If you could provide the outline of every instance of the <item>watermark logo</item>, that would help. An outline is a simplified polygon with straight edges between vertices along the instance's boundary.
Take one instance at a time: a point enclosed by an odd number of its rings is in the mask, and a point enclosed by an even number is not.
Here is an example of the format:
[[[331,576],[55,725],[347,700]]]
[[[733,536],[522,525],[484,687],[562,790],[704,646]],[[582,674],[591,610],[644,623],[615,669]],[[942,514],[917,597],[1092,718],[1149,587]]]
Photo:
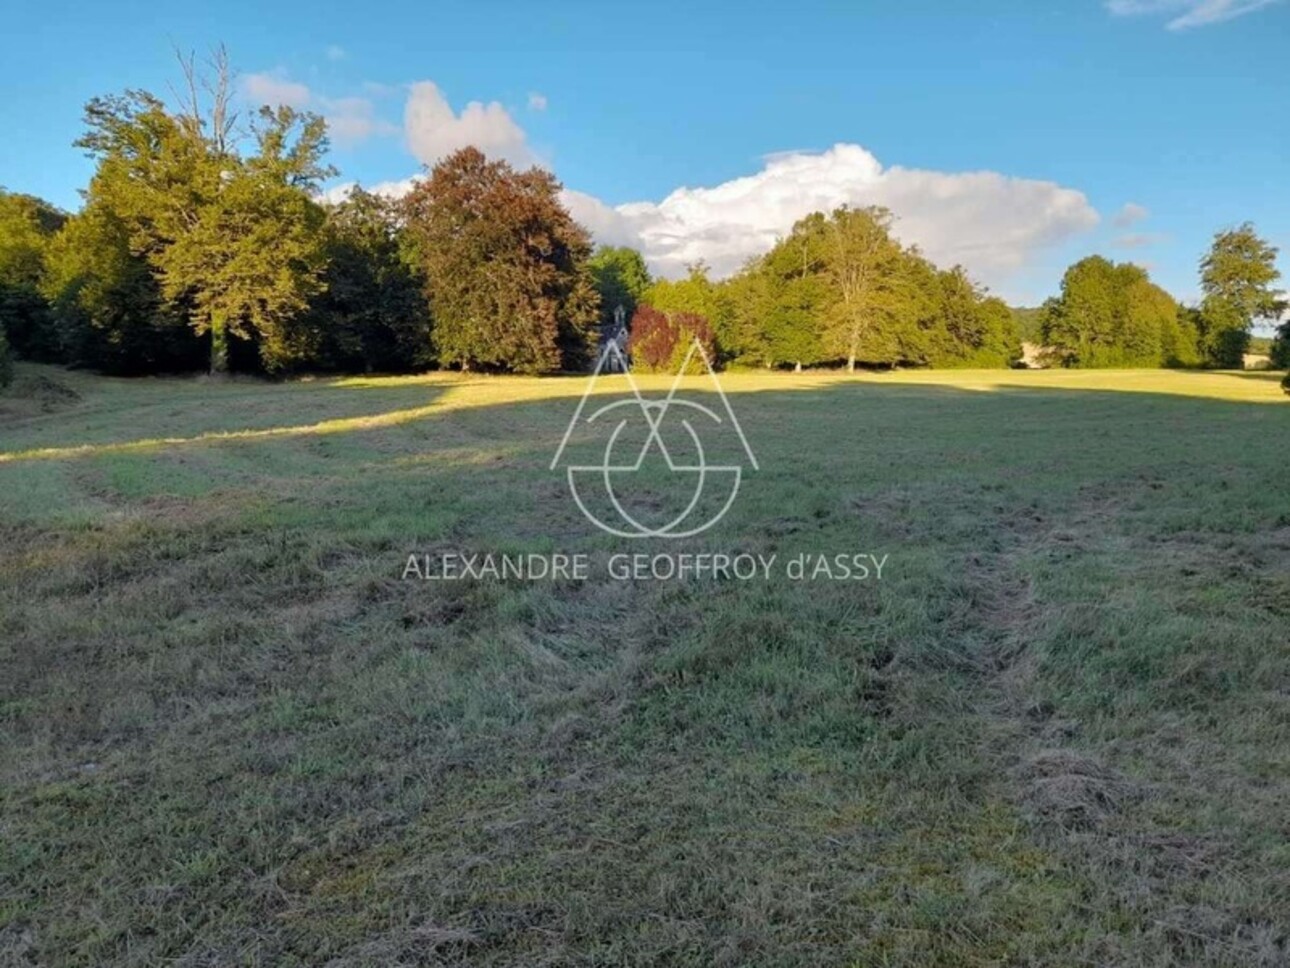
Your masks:
[[[555,471],[564,457],[567,480],[572,496],[588,520],[607,533],[620,537],[684,538],[701,533],[721,520],[737,498],[745,466],[758,470],[757,461],[702,345],[695,339],[663,399],[647,399],[640,390],[616,341],[610,341],[601,355],[550,466]],[[604,373],[624,374],[629,393],[590,411],[597,384]],[[680,394],[683,377],[699,364],[712,394],[707,404]],[[603,450],[585,444],[587,436],[605,439]]]

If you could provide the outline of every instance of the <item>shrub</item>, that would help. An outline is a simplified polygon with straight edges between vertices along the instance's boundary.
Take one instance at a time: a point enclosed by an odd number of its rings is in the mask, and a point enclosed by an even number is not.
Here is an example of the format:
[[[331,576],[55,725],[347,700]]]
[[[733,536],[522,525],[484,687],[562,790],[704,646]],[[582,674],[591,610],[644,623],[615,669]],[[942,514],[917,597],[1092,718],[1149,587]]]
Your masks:
[[[682,312],[666,313],[647,305],[641,305],[632,318],[629,340],[629,350],[633,370],[640,372],[655,373],[659,372],[676,373],[684,364],[696,339],[710,363],[715,359],[715,337],[707,319],[697,314]],[[704,365],[697,353],[690,360],[686,372],[703,373]]]

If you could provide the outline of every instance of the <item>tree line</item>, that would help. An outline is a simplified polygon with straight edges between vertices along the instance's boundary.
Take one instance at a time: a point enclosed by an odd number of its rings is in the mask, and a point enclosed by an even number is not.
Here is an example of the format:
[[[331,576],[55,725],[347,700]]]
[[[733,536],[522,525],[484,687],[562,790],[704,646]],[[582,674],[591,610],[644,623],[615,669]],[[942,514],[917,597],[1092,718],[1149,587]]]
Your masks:
[[[1198,307],[1183,306],[1150,280],[1146,270],[1130,263],[1115,264],[1100,256],[1087,257],[1069,268],[1063,277],[1060,296],[1049,299],[1037,313],[1039,337],[1053,363],[1071,367],[1203,366],[1240,369],[1250,343],[1253,322],[1276,319],[1287,307],[1275,285],[1280,276],[1276,266],[1277,249],[1259,237],[1250,223],[1218,232],[1199,266],[1203,297]],[[1281,325],[1273,354],[1283,358],[1290,347],[1290,324]]]
[[[724,364],[763,367],[843,365],[852,370],[859,366],[1007,367],[1020,357],[1020,339],[1007,304],[975,285],[962,267],[940,270],[913,247],[901,245],[892,235],[893,214],[880,207],[852,208],[843,206],[830,213],[814,213],[798,221],[787,235],[729,279],[713,282],[702,265],[692,267],[683,280],[660,280],[648,286],[638,300],[658,311],[703,320],[710,332],[711,353]],[[688,344],[695,336],[678,325],[678,337]]]
[[[439,162],[402,200],[387,200],[355,188],[340,202],[324,202],[319,186],[332,175],[324,120],[288,107],[264,107],[244,121],[236,113],[227,58],[220,49],[206,66],[181,57],[184,83],[172,106],[144,90],[92,99],[85,109],[86,132],[76,143],[96,161],[80,212],[70,215],[35,197],[0,191],[0,384],[11,372],[10,355],[122,374],[173,372],[397,372],[439,367],[535,373],[586,369],[622,306],[635,368],[664,370],[678,366],[696,338],[718,365],[753,367],[862,366],[1006,367],[1022,356],[1023,330],[1043,344],[1050,363],[1065,366],[1240,366],[1253,322],[1281,312],[1274,250],[1247,225],[1219,233],[1201,264],[1202,304],[1184,308],[1137,266],[1089,256],[1066,271],[1059,296],[1021,315],[974,283],[962,267],[942,269],[893,235],[893,215],[883,208],[844,208],[807,215],[768,251],[725,280],[713,280],[701,263],[680,280],[653,279],[640,253],[627,247],[593,249],[589,235],[560,202],[560,184],[544,169],[517,170],[468,147]],[[1272,349],[1279,365],[1290,363],[1289,323]]]

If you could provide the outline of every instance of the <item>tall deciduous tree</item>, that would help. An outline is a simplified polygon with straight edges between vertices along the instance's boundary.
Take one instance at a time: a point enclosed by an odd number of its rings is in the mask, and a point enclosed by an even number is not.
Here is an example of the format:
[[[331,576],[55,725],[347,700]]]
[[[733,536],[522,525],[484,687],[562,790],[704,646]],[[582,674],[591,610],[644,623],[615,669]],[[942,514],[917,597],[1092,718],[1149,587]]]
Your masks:
[[[196,216],[156,258],[166,296],[188,304],[195,331],[211,335],[211,372],[224,372],[228,366],[228,335],[258,339],[261,361],[271,371],[288,364],[298,354],[292,342],[291,318],[307,309],[310,299],[322,291],[326,256],[323,233],[324,213],[309,193],[329,171],[321,162],[327,144],[323,119],[283,106],[262,109],[254,131],[257,153],[245,160],[224,161],[212,151],[212,159],[219,162],[220,183],[196,212]]]
[[[209,337],[211,371],[227,370],[229,335],[258,339],[262,362],[271,370],[291,355],[285,323],[320,290],[324,259],[321,209],[309,195],[331,170],[321,162],[327,144],[323,119],[285,107],[261,109],[252,129],[254,155],[243,159],[232,140],[231,80],[222,50],[213,59],[209,76],[197,73],[191,59],[183,60],[187,87],[180,110],[170,111],[160,99],[141,91],[92,100],[86,108],[87,133],[78,143],[100,162],[90,190],[91,199],[121,219],[129,231],[131,251],[147,259],[168,302],[184,311],[196,333]]]
[[[427,292],[435,321],[435,341],[440,360],[445,364],[538,372],[584,367],[591,353],[590,334],[599,316],[599,305],[588,262],[591,252],[589,236],[560,203],[558,182],[551,174],[536,167],[520,173],[503,161],[490,161],[476,148],[465,148],[440,162],[403,200],[401,214],[427,281]]]
[[[943,366],[1005,366],[1018,357],[1021,351],[1011,314],[1001,301],[989,298],[959,267],[941,272],[915,249],[902,247],[890,234],[891,215],[883,210],[841,208],[829,215],[814,213],[803,218],[765,255],[752,261],[711,297],[717,304],[728,303],[728,324],[716,327],[724,356],[769,366],[802,365],[845,359],[852,369],[857,362]]]
[[[1283,305],[1273,284],[1281,277],[1276,265],[1277,249],[1258,236],[1250,222],[1237,227],[1217,233],[1209,251],[1200,262],[1201,282],[1204,293],[1200,316],[1202,347],[1207,362],[1215,366],[1240,368],[1249,342],[1249,332],[1254,319],[1274,317]]]
[[[890,235],[892,213],[880,207],[853,209],[843,206],[833,213],[825,233],[825,270],[828,281],[837,296],[825,335],[826,345],[835,353],[846,358],[848,371],[853,371],[862,349],[868,348],[875,362],[896,362],[900,355],[893,337],[897,322],[908,322],[909,294],[901,264],[903,250]]]
[[[1002,300],[987,296],[970,278],[960,265],[949,270],[935,272],[936,292],[933,314],[925,325],[927,347],[925,362],[935,366],[970,367],[1001,367],[1010,365],[1021,356],[1020,337],[1012,311]]]
[[[1044,343],[1054,350],[1063,364],[1069,366],[1090,366],[1105,365],[1104,355],[1115,342],[1116,288],[1114,264],[1100,256],[1092,256],[1081,260],[1068,268],[1062,279],[1060,298],[1047,304],[1047,312],[1043,325]]]
[[[771,367],[787,364],[798,366],[817,364],[827,358],[823,337],[823,320],[827,310],[828,287],[823,273],[826,220],[822,214],[816,212],[796,222],[789,235],[781,240],[766,254],[749,265],[728,284],[731,305],[730,322],[722,334],[731,340],[732,356]]]

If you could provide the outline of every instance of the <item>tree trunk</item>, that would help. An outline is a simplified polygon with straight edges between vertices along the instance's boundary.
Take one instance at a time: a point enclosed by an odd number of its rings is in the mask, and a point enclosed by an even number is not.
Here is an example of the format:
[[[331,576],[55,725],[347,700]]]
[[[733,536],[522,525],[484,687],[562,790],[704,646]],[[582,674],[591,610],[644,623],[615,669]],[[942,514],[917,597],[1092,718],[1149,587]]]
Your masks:
[[[848,358],[847,369],[849,373],[854,373],[855,369],[856,357],[854,347],[849,354]]]
[[[229,367],[228,359],[227,324],[223,316],[216,315],[212,317],[210,326],[211,342],[210,375],[215,376],[222,376],[227,375]]]

